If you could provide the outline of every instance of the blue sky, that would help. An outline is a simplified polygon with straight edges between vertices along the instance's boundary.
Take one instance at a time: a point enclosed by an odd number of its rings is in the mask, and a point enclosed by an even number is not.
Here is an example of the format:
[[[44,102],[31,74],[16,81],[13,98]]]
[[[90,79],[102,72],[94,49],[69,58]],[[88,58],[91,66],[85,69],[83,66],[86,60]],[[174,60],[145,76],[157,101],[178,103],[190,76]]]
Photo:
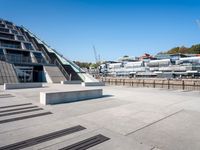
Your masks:
[[[161,51],[164,51],[176,46],[189,46],[200,43],[200,29],[196,23],[196,19],[200,19],[200,1],[196,0],[0,0],[0,18],[6,19],[12,21],[18,25],[23,25],[29,29],[39,37],[68,58],[73,60],[88,61],[95,61],[94,54],[92,46],[95,45],[98,54],[100,54],[102,60],[115,60],[124,55],[139,56],[146,52],[146,53],[155,54]]]

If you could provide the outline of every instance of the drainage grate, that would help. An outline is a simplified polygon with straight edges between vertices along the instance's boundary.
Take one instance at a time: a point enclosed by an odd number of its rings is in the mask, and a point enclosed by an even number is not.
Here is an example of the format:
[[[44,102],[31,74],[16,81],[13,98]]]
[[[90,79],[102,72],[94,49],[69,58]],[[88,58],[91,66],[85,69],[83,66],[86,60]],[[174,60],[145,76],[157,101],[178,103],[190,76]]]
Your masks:
[[[0,147],[0,150],[17,150],[29,147],[35,145],[57,138],[67,135],[80,131],[86,129],[85,127],[79,125],[77,126],[73,126],[75,127],[68,128],[54,132],[40,136],[33,138],[23,141],[19,142],[9,145],[2,147]]]
[[[0,113],[8,112],[21,110],[35,108],[39,107],[37,106],[28,106],[30,107],[25,107],[12,109],[4,110],[0,111]]]
[[[84,140],[77,143],[75,143],[66,147],[59,149],[62,150],[85,150],[99,144],[104,142],[110,139],[110,138],[104,136],[100,134],[95,136],[94,136]]]
[[[2,114],[0,114],[0,117],[12,115],[20,114],[30,112],[36,111],[43,110],[42,108],[37,108],[35,109],[27,110],[15,112],[6,113]]]
[[[0,109],[8,108],[15,107],[28,105],[32,105],[32,103],[26,103],[22,104],[12,105],[4,106],[0,107]]]
[[[13,95],[9,94],[2,94],[1,93],[0,98],[4,98],[15,97]]]
[[[32,115],[25,116],[13,118],[10,119],[0,120],[0,124],[11,122],[21,120],[32,118],[46,115],[53,114],[50,112],[43,112],[45,113],[40,113]]]

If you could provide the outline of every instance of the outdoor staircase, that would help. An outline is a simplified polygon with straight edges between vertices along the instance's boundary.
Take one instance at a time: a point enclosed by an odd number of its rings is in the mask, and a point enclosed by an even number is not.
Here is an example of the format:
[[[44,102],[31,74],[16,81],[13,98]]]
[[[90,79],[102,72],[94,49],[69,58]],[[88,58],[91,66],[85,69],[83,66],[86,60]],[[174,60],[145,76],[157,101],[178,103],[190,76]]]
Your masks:
[[[46,78],[48,83],[61,83],[61,81],[66,81],[66,78],[65,77],[57,66],[44,66],[44,70]]]
[[[81,78],[79,76],[70,65],[63,65],[64,68],[69,75],[70,75],[72,81],[73,80],[77,80],[75,81],[80,80],[81,82]]]
[[[12,64],[8,63],[4,61],[0,60],[0,84],[9,83],[18,83],[18,79],[15,71]]]

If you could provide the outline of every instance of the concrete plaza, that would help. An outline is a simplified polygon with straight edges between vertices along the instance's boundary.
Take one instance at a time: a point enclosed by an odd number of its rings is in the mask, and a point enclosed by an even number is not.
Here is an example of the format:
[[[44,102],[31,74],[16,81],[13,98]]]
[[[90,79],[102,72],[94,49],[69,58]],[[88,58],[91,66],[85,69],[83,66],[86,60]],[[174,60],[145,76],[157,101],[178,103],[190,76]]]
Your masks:
[[[5,106],[14,105],[18,105],[27,103],[31,103],[35,106],[42,108],[39,112],[51,112],[52,114],[48,115],[4,123],[0,123],[0,147],[8,145],[29,139],[74,126],[79,125],[83,126],[87,129],[78,132],[60,137],[25,148],[26,149],[49,149],[53,150],[62,148],[96,135],[101,134],[111,139],[92,147],[89,149],[102,150],[186,150],[200,150],[200,91],[191,91],[173,90],[146,88],[138,88],[115,86],[106,86],[102,87],[104,96],[102,98],[86,100],[72,103],[68,103],[44,106],[40,104],[40,92],[52,91],[80,90],[86,88],[79,85],[46,84],[43,88],[24,89],[10,90],[4,91],[2,85],[0,88],[0,108]],[[30,111],[30,112],[4,116],[0,116],[0,121],[24,116],[37,114],[39,111]],[[5,109],[0,109],[0,111],[12,109],[10,107]],[[94,88],[100,88],[98,87],[87,87],[87,89]],[[25,106],[20,106],[16,108],[22,108]],[[19,112],[17,110],[13,112]],[[6,114],[4,112],[0,114]]]

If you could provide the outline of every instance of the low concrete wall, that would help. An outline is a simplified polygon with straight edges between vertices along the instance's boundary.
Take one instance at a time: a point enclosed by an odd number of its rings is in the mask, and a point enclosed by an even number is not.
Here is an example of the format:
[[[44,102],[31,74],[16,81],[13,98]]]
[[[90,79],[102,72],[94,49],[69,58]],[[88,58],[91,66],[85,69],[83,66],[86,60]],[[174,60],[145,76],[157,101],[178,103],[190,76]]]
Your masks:
[[[61,81],[61,84],[81,84],[81,81],[77,80],[78,81],[74,80],[72,81]]]
[[[43,87],[43,84],[41,83],[4,83],[4,90],[14,89],[18,89],[31,88],[38,88]]]
[[[77,101],[89,99],[98,98],[102,97],[103,92],[102,89],[92,89],[88,90],[79,90],[75,91],[57,92],[40,92],[40,103],[44,105],[53,104],[55,104],[64,103]]]
[[[105,86],[105,83],[103,82],[82,82],[82,86]]]

